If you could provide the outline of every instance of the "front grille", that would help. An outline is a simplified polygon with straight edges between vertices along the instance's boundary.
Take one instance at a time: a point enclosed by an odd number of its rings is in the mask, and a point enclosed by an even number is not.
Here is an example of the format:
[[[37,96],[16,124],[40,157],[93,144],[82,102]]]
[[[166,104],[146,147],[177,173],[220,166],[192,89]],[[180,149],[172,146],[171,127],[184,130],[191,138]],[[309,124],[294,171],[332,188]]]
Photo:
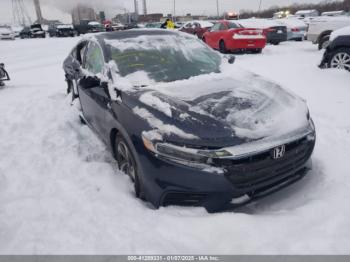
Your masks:
[[[265,152],[247,157],[242,159],[234,160],[225,160],[220,163],[227,171],[226,176],[236,188],[242,189],[254,187],[258,187],[265,184],[270,180],[275,180],[286,175],[297,172],[307,161],[310,157],[314,146],[314,141],[308,141],[306,137],[285,145],[285,155],[279,159],[273,159],[273,149],[269,150]]]
[[[162,202],[164,206],[174,205],[187,206],[199,206],[207,196],[207,194],[201,193],[189,193],[175,192],[171,192],[166,194]]]

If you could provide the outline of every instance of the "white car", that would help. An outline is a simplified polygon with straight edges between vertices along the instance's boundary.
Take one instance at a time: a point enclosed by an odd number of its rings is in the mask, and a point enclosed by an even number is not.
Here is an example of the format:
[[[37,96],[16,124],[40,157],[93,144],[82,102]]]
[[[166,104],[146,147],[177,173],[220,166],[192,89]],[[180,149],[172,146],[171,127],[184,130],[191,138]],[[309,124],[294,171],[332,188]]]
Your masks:
[[[323,16],[325,17],[320,17],[311,21],[309,25],[307,36],[307,40],[312,41],[314,44],[318,44],[318,47],[320,50],[325,48],[328,46],[331,33],[335,30],[348,26],[350,26],[350,18],[349,16],[345,16],[331,17]]]
[[[10,26],[0,26],[0,38],[1,40],[6,39],[10,39],[15,40],[16,35],[15,34],[15,33],[11,28]]]
[[[289,17],[291,18],[288,18],[278,19],[278,21],[285,25],[287,28],[287,39],[290,40],[300,41],[304,40],[305,36],[306,36],[307,24],[303,21],[297,18]]]

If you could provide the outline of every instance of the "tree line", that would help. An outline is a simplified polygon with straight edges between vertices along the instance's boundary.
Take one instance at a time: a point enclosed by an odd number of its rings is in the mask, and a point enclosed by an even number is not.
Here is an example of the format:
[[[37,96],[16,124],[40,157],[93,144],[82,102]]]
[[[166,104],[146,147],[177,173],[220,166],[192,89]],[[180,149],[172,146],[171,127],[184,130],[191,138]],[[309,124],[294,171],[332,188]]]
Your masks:
[[[240,11],[240,18],[247,18],[254,17],[269,18],[273,17],[273,14],[277,12],[282,11],[288,10],[292,14],[299,10],[309,10],[313,9],[317,10],[321,13],[323,12],[344,10],[345,11],[350,12],[350,0],[336,1],[329,0],[325,0],[317,4],[294,4],[287,6],[279,7],[281,6],[273,6],[268,9],[263,10],[259,11],[243,10]]]

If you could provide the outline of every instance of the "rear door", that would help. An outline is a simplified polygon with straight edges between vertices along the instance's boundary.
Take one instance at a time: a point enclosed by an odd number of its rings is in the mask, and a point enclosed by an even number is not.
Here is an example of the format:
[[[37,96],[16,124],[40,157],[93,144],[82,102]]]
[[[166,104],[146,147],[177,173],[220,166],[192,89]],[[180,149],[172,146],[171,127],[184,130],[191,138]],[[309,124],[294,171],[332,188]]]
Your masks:
[[[104,123],[110,100],[100,84],[96,84],[96,85],[88,88],[84,88],[80,83],[79,86],[79,95],[83,112],[84,117],[95,131],[97,131],[104,138],[107,131]],[[83,73],[85,80],[89,77],[96,77],[101,79],[101,75],[104,69],[105,62],[104,57],[102,50],[98,44],[94,42],[89,42],[84,56],[83,67],[86,71]]]

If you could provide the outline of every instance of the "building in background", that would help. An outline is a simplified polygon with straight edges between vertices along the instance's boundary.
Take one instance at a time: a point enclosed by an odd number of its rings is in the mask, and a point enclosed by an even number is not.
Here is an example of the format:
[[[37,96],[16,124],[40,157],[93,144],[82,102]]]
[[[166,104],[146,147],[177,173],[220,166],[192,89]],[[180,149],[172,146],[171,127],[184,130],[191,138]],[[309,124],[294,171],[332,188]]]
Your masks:
[[[78,4],[72,11],[72,20],[73,24],[80,24],[80,21],[84,21],[82,20],[89,21],[96,21],[97,19],[96,13],[95,13],[94,9],[86,5],[80,4]]]
[[[163,17],[163,14],[159,13],[154,13],[156,14],[139,15],[138,20],[139,23],[147,23],[160,22]]]

